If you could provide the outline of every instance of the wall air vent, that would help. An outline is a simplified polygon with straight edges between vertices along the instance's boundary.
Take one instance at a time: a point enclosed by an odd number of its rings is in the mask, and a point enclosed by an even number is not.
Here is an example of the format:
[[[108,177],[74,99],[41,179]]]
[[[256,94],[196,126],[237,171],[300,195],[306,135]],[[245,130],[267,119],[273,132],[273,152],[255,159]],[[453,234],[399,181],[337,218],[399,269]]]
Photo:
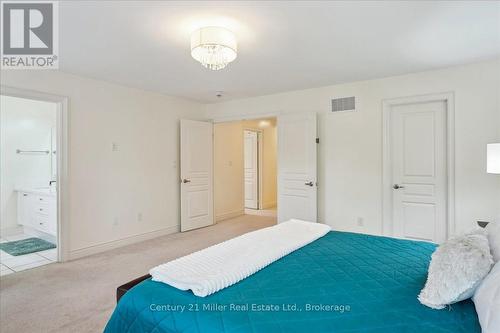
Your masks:
[[[342,98],[332,99],[332,112],[347,111],[356,111],[355,106],[356,108],[355,102],[355,98],[354,96],[352,97],[348,97]]]

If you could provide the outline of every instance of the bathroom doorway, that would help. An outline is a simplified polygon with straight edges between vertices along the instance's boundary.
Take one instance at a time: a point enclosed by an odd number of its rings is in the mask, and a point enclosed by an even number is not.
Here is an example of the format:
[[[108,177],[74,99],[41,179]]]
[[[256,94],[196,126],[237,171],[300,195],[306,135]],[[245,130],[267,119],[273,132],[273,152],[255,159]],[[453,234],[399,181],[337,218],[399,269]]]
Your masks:
[[[59,145],[61,136],[58,132],[61,109],[61,102],[27,98],[4,94],[2,90],[0,97],[0,143],[1,147],[0,186],[1,193],[0,220],[0,264],[2,276],[38,267],[59,261],[60,232],[59,227],[60,208],[58,191],[59,187]]]

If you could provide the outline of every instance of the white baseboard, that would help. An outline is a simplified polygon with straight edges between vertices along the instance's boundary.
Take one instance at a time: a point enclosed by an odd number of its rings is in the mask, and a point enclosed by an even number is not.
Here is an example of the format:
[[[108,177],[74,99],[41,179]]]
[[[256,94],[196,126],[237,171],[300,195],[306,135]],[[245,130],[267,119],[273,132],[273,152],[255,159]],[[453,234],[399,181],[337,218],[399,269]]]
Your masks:
[[[244,215],[244,209],[240,209],[242,210],[238,210],[230,212],[217,215],[215,219],[216,219],[216,222],[219,222],[227,219],[234,218],[239,216]]]
[[[69,256],[69,260],[72,260],[95,254],[121,247],[128,245],[163,236],[175,233],[180,231],[180,226],[176,225],[177,226],[172,226],[151,232],[136,235],[117,240],[112,241],[99,244],[91,246],[70,251]]]
[[[0,236],[12,236],[18,234],[22,234],[23,232],[24,231],[22,226],[16,226],[14,227],[9,227],[1,229],[0,230]]]

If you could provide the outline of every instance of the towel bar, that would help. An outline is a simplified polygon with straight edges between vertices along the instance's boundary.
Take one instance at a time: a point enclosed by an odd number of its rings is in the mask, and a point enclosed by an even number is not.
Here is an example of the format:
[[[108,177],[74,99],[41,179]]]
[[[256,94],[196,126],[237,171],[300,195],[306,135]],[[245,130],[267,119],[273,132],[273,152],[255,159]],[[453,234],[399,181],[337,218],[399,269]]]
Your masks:
[[[17,154],[28,153],[41,153],[48,154],[51,152],[48,150],[23,150],[17,149],[16,152]]]

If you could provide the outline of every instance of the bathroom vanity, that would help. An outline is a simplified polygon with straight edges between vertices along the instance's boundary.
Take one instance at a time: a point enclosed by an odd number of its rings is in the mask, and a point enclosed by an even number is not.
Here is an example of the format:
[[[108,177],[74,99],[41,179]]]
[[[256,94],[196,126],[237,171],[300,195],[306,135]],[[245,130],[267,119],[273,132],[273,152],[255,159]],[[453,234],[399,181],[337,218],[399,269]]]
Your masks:
[[[17,205],[18,219],[18,224],[34,229],[36,231],[42,232],[53,236],[57,236],[57,200],[55,191],[54,191],[49,188],[33,188],[31,189],[17,189],[18,197]]]

